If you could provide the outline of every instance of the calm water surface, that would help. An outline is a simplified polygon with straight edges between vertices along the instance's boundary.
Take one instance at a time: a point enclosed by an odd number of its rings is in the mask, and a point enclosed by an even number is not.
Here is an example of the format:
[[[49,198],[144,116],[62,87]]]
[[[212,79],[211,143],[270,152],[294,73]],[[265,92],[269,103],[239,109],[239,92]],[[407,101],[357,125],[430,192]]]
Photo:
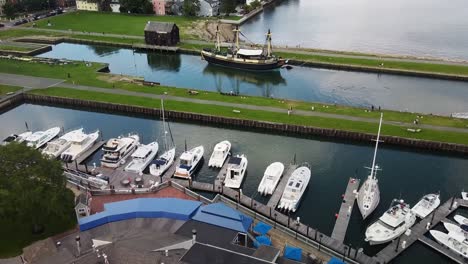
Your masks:
[[[244,193],[262,202],[268,201],[256,195],[256,190],[266,167],[274,161],[280,161],[286,164],[290,163],[296,153],[298,162],[308,162],[312,169],[312,178],[301,205],[296,215],[301,217],[301,221],[318,229],[327,234],[331,234],[335,220],[334,215],[339,210],[342,194],[346,188],[348,177],[356,176],[362,179],[368,174],[362,166],[370,165],[373,149],[372,145],[359,145],[293,137],[181,123],[170,123],[179,154],[183,151],[184,139],[189,146],[205,145],[205,159],[208,159],[212,149],[217,142],[227,139],[233,144],[233,153],[246,154],[249,160],[248,172],[242,187]],[[457,195],[462,188],[468,189],[468,178],[465,173],[468,169],[468,160],[461,158],[427,154],[389,148],[383,143],[378,155],[378,162],[383,170],[379,175],[381,194],[381,202],[372,218],[363,222],[357,209],[353,211],[346,241],[356,247],[364,247],[367,253],[372,254],[380,247],[367,247],[363,240],[363,234],[366,227],[380,216],[389,205],[392,199],[400,196],[412,205],[425,193],[440,191],[444,201],[453,195]],[[23,131],[26,121],[33,130],[46,129],[53,126],[60,126],[67,130],[84,126],[86,131],[101,130],[104,138],[113,137],[132,132],[138,132],[144,144],[157,139],[161,125],[161,121],[139,117],[135,117],[26,104],[0,115],[0,137],[4,138],[11,133]],[[422,246],[417,245],[398,259],[398,263],[448,263],[445,259]],[[195,179],[201,181],[212,182],[216,176],[216,171],[203,166]],[[96,155],[89,163],[99,160]]]
[[[364,0],[333,1],[327,0],[284,0],[275,7],[266,9],[263,13],[244,24],[241,29],[251,41],[263,44],[265,33],[270,28],[273,32],[273,42],[277,45],[282,45],[310,47],[324,49],[369,52],[389,54],[407,54],[411,55],[463,59],[468,59],[468,2],[464,0],[453,0],[449,1],[437,0],[386,0],[382,1]]]
[[[455,112],[468,112],[468,83],[391,75],[352,72],[328,70],[304,67],[295,67],[291,70],[281,70],[265,72],[249,72],[209,65],[198,56],[178,54],[144,53],[134,52],[130,49],[124,49],[109,47],[71,44],[63,43],[53,47],[52,51],[39,55],[43,57],[61,58],[109,63],[111,73],[138,76],[142,76],[147,80],[158,82],[164,85],[213,91],[236,92],[241,94],[316,102],[335,103],[345,105],[368,107],[372,105],[379,106],[388,109],[430,113],[449,114]]]

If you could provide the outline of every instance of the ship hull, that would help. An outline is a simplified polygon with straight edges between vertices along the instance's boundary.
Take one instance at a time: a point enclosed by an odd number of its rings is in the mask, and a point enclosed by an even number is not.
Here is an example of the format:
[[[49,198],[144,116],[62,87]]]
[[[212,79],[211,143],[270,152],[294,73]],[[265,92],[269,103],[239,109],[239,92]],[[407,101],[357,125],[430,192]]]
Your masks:
[[[222,66],[239,69],[248,70],[254,70],[258,71],[265,70],[271,70],[279,68],[285,64],[285,61],[280,59],[280,60],[263,61],[255,62],[242,61],[241,59],[234,59],[223,56],[217,56],[213,54],[209,53],[202,52],[202,58],[211,64]]]

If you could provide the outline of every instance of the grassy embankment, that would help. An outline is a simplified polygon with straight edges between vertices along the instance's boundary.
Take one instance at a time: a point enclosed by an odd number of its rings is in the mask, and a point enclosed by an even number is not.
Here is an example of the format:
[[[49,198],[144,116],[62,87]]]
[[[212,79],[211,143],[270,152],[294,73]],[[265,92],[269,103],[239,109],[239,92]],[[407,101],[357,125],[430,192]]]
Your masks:
[[[241,113],[234,113],[232,107],[209,105],[186,102],[182,103],[170,100],[165,100],[165,106],[167,110],[181,111],[212,115],[214,114],[218,116],[239,118],[251,120],[257,120],[280,123],[301,125],[345,130],[368,133],[376,133],[376,124],[339,119],[319,117],[309,117],[297,115],[288,116],[287,113],[277,113],[265,111],[241,109]],[[160,108],[160,102],[157,100],[149,100],[145,97],[111,94],[91,91],[71,90],[67,88],[54,87],[41,90],[35,90],[31,93],[46,95],[56,96],[122,104],[156,108]],[[463,133],[447,132],[428,130],[424,130],[419,133],[411,133],[400,127],[391,125],[382,125],[382,134],[387,135],[455,143],[468,144],[468,135]]]
[[[365,111],[368,109],[334,105],[330,105],[318,103],[312,103],[289,100],[283,100],[251,96],[227,96],[214,92],[201,91],[198,95],[194,96],[187,93],[187,89],[183,89],[164,86],[149,87],[123,81],[119,81],[119,75],[114,75],[95,72],[104,65],[94,62],[90,68],[81,63],[62,65],[50,65],[0,59],[0,72],[29,75],[41,77],[45,77],[63,79],[68,83],[74,83],[78,85],[85,85],[106,88],[118,88],[131,91],[155,94],[165,94],[180,97],[187,97],[215,101],[271,107],[286,109],[291,106],[297,110],[302,110],[311,111],[314,106],[314,111],[334,114],[379,119],[379,113]],[[424,115],[424,118],[420,119],[421,124],[450,127],[468,128],[468,121],[466,120],[438,116]],[[384,110],[385,120],[411,123],[419,114]],[[69,72],[72,78],[67,78]]]
[[[0,83],[0,96],[4,95],[10,92],[15,92],[21,89],[20,87],[11,86],[5,85],[1,85]]]

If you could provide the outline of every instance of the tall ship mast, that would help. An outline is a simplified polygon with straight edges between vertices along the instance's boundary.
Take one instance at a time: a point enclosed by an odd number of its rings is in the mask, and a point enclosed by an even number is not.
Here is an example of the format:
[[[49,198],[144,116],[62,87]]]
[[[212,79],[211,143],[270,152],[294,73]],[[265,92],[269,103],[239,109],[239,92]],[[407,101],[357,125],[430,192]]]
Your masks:
[[[222,50],[220,40],[219,29],[217,26],[215,48],[204,48],[201,52],[201,57],[209,63],[233,68],[249,70],[270,70],[278,68],[282,66],[286,63],[285,60],[280,57],[278,58],[273,55],[271,41],[272,40],[270,31],[269,29],[266,35],[266,43],[262,49],[257,49],[240,47],[239,43],[239,39],[241,32],[238,26],[234,29],[235,35],[234,44],[225,51]]]

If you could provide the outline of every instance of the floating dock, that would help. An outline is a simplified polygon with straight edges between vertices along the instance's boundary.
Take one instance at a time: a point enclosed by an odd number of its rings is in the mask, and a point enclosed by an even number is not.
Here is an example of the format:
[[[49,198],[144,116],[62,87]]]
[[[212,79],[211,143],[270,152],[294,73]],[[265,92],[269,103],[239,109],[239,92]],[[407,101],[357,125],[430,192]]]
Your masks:
[[[360,181],[359,179],[350,178],[346,189],[340,209],[335,224],[331,237],[336,240],[342,243],[344,240],[347,230],[352,211],[355,203],[356,198],[356,194],[358,190]]]
[[[270,198],[267,204],[267,206],[274,208],[276,208],[283,193],[289,178],[293,172],[298,166],[299,165],[289,165],[285,171],[284,171],[283,175],[274,192]]]
[[[97,142],[93,145],[93,146],[81,155],[81,156],[76,159],[76,162],[79,164],[81,164],[93,154],[97,151],[104,145],[106,141],[102,140]]]
[[[216,189],[220,189],[223,185],[224,181],[226,177],[227,172],[227,168],[229,159],[228,157],[223,165],[218,174],[214,182],[214,186]]]

